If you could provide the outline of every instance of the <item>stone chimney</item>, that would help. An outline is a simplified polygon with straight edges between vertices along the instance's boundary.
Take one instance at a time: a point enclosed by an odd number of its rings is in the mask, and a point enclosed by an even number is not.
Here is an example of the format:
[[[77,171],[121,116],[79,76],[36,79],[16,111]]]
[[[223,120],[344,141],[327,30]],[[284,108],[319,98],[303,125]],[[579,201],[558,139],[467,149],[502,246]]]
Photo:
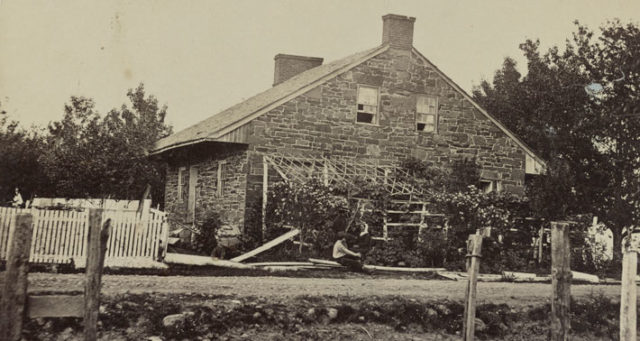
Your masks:
[[[283,54],[277,54],[274,58],[275,62],[274,81],[273,86],[277,85],[298,74],[322,64],[323,58],[299,56]]]
[[[413,31],[415,18],[406,16],[391,14],[387,14],[382,17],[383,21],[383,32],[382,43],[387,44],[396,49],[411,50],[413,41]]]

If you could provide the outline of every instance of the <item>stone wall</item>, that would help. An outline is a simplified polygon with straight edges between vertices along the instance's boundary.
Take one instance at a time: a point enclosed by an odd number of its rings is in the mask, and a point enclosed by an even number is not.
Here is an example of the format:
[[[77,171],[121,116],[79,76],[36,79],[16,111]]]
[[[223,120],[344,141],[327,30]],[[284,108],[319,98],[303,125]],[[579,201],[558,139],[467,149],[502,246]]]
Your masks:
[[[244,224],[245,201],[247,177],[247,154],[245,146],[237,145],[213,144],[204,148],[200,147],[182,150],[168,162],[165,190],[165,209],[168,213],[172,227],[183,225],[191,225],[191,220],[186,201],[178,202],[178,171],[180,167],[185,167],[188,173],[190,166],[195,165],[198,171],[195,200],[195,223],[202,222],[208,212],[215,211],[221,215],[223,222],[237,228],[242,228]],[[218,194],[218,169],[222,164],[222,190]]]
[[[517,144],[436,73],[434,69],[419,56],[409,51],[391,49],[382,54],[259,117],[250,123],[248,196],[253,199],[260,194],[262,178],[262,160],[259,154],[278,152],[306,155],[312,154],[338,157],[376,159],[385,163],[395,163],[413,156],[446,167],[455,159],[464,158],[474,159],[480,164],[482,179],[501,181],[502,189],[519,194],[523,194],[525,171],[525,153]],[[377,125],[356,123],[356,106],[358,84],[380,87],[379,121]],[[438,96],[439,106],[439,126],[437,133],[417,131],[415,118],[416,100],[418,94]]]
[[[198,157],[188,156],[170,166],[168,170],[166,198],[167,211],[183,219],[180,208],[175,204],[177,181],[177,167],[181,164],[196,162],[201,168],[196,213],[212,208],[224,212],[231,223],[242,225],[244,214],[259,207],[262,191],[262,155],[277,152],[293,154],[376,160],[382,163],[397,163],[410,157],[426,160],[447,168],[453,160],[464,158],[475,159],[481,167],[482,179],[500,181],[503,189],[518,194],[524,193],[525,153],[519,146],[441,77],[431,66],[418,55],[408,50],[390,49],[385,52],[257,118],[248,124],[246,147],[220,151],[213,149],[204,151]],[[377,86],[380,92],[379,119],[377,125],[356,123],[357,85]],[[417,131],[415,118],[417,96],[421,94],[437,96],[439,105],[438,132]],[[233,169],[232,185],[221,200],[214,195],[211,183],[215,177],[215,169],[219,160],[225,160]],[[278,177],[272,170],[271,177]]]

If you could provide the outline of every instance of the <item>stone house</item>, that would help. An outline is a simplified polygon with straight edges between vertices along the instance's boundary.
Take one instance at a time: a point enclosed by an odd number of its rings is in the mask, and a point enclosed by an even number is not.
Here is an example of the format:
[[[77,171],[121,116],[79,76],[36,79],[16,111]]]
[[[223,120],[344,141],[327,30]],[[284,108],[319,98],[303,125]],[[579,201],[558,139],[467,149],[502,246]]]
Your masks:
[[[275,71],[273,87],[175,134],[157,141],[151,154],[160,156],[167,162],[165,208],[174,222],[189,224],[209,210],[220,212],[229,225],[242,229],[249,207],[263,195],[266,156],[275,155],[313,156],[326,159],[392,165],[411,157],[431,161],[444,167],[453,160],[464,157],[474,159],[481,167],[481,176],[486,190],[502,190],[523,194],[526,174],[538,174],[545,163],[516,136],[477,104],[463,90],[413,47],[413,31],[415,18],[390,14],[383,16],[382,45],[324,65],[322,58],[304,57],[281,54],[275,55]]]

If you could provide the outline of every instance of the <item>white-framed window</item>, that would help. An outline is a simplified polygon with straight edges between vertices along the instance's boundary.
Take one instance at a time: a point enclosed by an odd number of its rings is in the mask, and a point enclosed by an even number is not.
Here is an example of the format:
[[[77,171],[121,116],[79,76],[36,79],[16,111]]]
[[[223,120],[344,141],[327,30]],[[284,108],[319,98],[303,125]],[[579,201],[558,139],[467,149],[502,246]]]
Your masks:
[[[417,131],[432,132],[437,132],[438,126],[438,101],[436,96],[419,95],[417,98],[416,109],[416,127]]]
[[[378,88],[358,85],[357,106],[357,111],[356,122],[360,123],[377,124],[378,122],[378,107],[379,93]]]
[[[480,189],[483,193],[498,192],[502,192],[503,188],[502,187],[502,182],[499,180],[481,180],[480,183]]]

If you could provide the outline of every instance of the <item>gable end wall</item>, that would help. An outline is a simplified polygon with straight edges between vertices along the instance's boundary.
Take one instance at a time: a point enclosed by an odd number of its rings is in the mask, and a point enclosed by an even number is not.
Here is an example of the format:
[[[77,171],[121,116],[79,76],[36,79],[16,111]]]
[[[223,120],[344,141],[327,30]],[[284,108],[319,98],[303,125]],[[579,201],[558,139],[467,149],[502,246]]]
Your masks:
[[[461,158],[473,158],[480,164],[482,179],[501,180],[504,190],[523,195],[525,171],[525,152],[518,145],[457,91],[439,76],[437,72],[415,53],[390,49],[308,92],[251,121],[247,139],[249,156],[248,200],[261,195],[262,159],[259,154],[279,152],[304,155],[310,154],[353,158],[376,159],[384,163],[396,163],[409,157],[430,161],[445,168],[454,160]],[[380,90],[379,125],[355,124],[357,91],[358,85],[378,86]],[[439,104],[439,133],[418,132],[415,127],[416,98],[418,94],[437,95]]]

